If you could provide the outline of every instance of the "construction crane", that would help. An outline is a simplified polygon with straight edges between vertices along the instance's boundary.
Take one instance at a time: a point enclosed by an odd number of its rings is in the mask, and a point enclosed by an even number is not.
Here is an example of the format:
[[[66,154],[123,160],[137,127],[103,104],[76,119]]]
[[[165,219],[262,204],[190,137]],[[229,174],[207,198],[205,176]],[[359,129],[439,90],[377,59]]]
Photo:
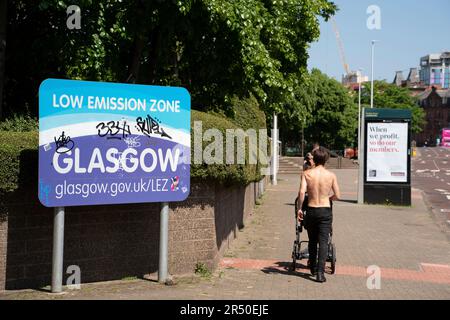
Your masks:
[[[350,73],[350,69],[348,64],[347,64],[345,55],[344,48],[341,37],[340,38],[340,33],[335,20],[332,16],[331,18],[332,25],[335,33],[338,46],[341,60],[342,63],[345,71],[345,75],[348,76]]]

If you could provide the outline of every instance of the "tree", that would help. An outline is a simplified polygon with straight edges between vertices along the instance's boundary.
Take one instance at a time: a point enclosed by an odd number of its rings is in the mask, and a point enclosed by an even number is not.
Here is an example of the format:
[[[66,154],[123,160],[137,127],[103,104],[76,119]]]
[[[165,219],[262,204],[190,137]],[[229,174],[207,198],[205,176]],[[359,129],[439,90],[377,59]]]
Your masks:
[[[295,86],[293,96],[288,96],[284,105],[283,112],[279,114],[279,131],[281,140],[284,142],[286,147],[293,146],[301,148],[302,144],[302,139],[305,139],[305,129],[311,121],[311,115],[316,103],[316,89],[310,72],[302,75],[298,85]]]
[[[332,149],[342,149],[347,146],[354,145],[357,139],[355,134],[357,127],[358,112],[357,105],[353,102],[349,92],[341,83],[314,69],[311,74],[312,84],[314,87],[316,101],[310,116],[310,122],[307,128],[306,133],[311,141],[315,141]]]
[[[374,81],[374,108],[406,109],[411,110],[412,116],[412,133],[420,133],[425,124],[425,113],[418,103],[417,98],[412,96],[407,88],[399,87],[394,84],[387,83],[386,81]],[[370,84],[363,87],[361,94],[361,100],[365,107],[370,107]]]
[[[357,117],[357,105],[353,102],[349,91],[342,84],[322,73],[317,69],[313,69],[309,75],[306,75],[302,85],[298,86],[295,91],[295,99],[281,118],[281,136],[286,140],[290,140],[295,139],[300,142],[299,134],[304,126],[304,132],[305,138],[310,144],[316,141],[323,145],[333,149],[342,149],[347,146],[353,145],[356,141]]]
[[[166,85],[180,85],[186,87],[191,93],[193,107],[199,109],[218,108],[230,111],[228,107],[234,95],[245,96],[254,95],[267,113],[274,111],[283,112],[283,107],[295,96],[294,91],[306,69],[308,45],[319,37],[319,16],[327,18],[335,12],[337,6],[326,0],[236,0],[232,1],[220,0],[150,0],[107,0],[103,1],[81,0],[76,3],[81,7],[82,25],[81,30],[68,30],[65,23],[67,18],[65,11],[70,2],[55,0],[41,0],[33,3],[21,0],[11,2],[8,30],[14,37],[8,45],[7,73],[8,103],[10,110],[29,104],[36,114],[37,90],[42,80],[51,76],[87,80],[129,82]]]
[[[4,83],[5,61],[6,39],[6,27],[7,13],[6,15],[7,7],[7,0],[0,0],[0,121],[3,116],[3,89]]]
[[[299,79],[306,71],[308,55],[307,50],[310,43],[318,38],[320,33],[318,15],[327,18],[336,11],[336,7],[333,3],[323,0],[285,0],[279,1],[257,0],[237,0],[233,1],[219,0],[202,0],[215,23],[226,25],[229,33],[235,38],[235,55],[239,57],[238,69],[242,76],[239,84],[255,95],[268,113],[277,112],[282,112],[288,98],[294,96],[293,90],[299,83]]]

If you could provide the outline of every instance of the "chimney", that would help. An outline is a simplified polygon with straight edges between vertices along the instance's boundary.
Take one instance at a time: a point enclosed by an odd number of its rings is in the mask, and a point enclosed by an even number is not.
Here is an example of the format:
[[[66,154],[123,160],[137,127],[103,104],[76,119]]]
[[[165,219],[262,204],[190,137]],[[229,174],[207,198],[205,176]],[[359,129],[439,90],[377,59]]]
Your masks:
[[[410,68],[410,71],[407,80],[410,83],[416,83],[420,82],[420,78],[419,77],[417,68]]]
[[[404,81],[403,74],[403,72],[401,71],[397,71],[394,79],[393,84],[394,84],[400,87],[401,85],[402,87],[402,82]]]

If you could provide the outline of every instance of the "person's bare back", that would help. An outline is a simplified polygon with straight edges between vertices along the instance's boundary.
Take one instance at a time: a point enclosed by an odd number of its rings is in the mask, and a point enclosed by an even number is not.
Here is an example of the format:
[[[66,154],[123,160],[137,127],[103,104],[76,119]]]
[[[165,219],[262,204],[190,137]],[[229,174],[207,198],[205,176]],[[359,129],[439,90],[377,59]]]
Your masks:
[[[306,185],[306,189],[308,194],[308,207],[330,207],[330,199],[331,191],[333,191],[333,195],[332,199],[336,199],[340,198],[340,192],[335,174],[329,171],[322,166],[319,166],[305,172],[303,176],[305,181],[302,181],[302,185]]]
[[[330,201],[339,200],[341,196],[336,176],[335,174],[327,170],[324,166],[328,159],[329,155],[327,150],[319,146],[319,148],[313,151],[313,160],[314,168],[304,171],[302,175],[298,199],[298,219],[303,221],[303,213],[302,208],[306,193],[308,193],[308,201],[307,206],[313,208],[331,208]],[[330,194],[332,190],[334,194]]]

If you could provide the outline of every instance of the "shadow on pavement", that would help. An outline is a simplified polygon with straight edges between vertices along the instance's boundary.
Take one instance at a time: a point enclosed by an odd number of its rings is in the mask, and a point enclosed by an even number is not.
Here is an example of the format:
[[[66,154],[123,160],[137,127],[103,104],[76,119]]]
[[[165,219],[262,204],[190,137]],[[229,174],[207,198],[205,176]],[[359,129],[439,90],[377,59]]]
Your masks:
[[[343,200],[339,200],[339,202],[343,202],[348,203],[356,204],[359,202],[356,200],[349,200],[341,199]]]
[[[295,205],[294,203],[284,203],[284,205],[292,206],[296,206]]]
[[[285,275],[296,276],[313,281],[315,282],[315,278],[311,275],[307,266],[302,264],[297,263],[297,267],[295,271],[291,270],[292,263],[290,262],[282,262],[280,261],[275,263],[278,266],[271,266],[261,269],[261,271],[267,274],[270,274],[277,273]],[[301,269],[305,272],[300,272],[296,270]]]

